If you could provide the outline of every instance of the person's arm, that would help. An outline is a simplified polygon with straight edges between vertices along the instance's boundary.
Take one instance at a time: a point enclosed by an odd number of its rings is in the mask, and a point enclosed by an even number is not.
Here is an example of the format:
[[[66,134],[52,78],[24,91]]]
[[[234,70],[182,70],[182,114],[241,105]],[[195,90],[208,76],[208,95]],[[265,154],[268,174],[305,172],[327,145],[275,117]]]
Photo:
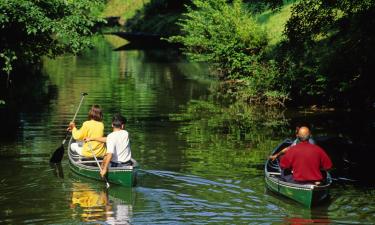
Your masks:
[[[108,166],[112,158],[112,153],[107,153],[104,158],[102,164],[102,169],[100,173],[101,177],[104,177],[106,174],[108,170]]]
[[[101,173],[100,173],[103,178],[106,174],[108,170],[109,163],[111,162],[113,155],[113,154],[115,151],[115,149],[113,137],[110,133],[106,139],[107,151],[107,152],[103,160],[102,165],[102,169]]]
[[[70,130],[71,128],[73,138],[76,140],[83,140],[87,133],[88,129],[86,123],[83,123],[82,127],[79,129],[77,129],[74,122],[71,122],[69,125]]]
[[[324,150],[321,150],[321,163],[322,169],[326,170],[327,171],[331,169],[333,165],[331,160]]]
[[[106,137],[98,137],[94,138],[86,137],[84,139],[85,142],[93,141],[97,141],[100,142],[105,143],[107,139]]]
[[[282,150],[275,154],[270,156],[269,158],[273,161],[281,155],[285,154],[289,149],[289,147],[287,147],[283,149]]]
[[[280,165],[279,163],[281,169],[283,170],[287,169],[291,169],[292,165],[290,157],[290,156],[289,152],[288,154],[284,154],[286,155],[282,157],[280,161]]]

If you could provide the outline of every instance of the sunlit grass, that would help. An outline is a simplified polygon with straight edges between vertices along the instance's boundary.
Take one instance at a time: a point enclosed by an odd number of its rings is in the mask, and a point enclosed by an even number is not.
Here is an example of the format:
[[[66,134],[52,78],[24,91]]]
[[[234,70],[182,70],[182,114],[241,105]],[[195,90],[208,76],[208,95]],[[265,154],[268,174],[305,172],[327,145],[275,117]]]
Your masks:
[[[284,5],[280,10],[279,10],[275,12],[270,10],[268,10],[260,14],[257,18],[258,23],[261,24],[266,31],[270,42],[269,43],[271,46],[276,44],[283,40],[284,37],[283,32],[285,28],[285,25],[288,19],[290,18],[291,14],[291,9],[293,5],[292,3]]]
[[[150,0],[109,0],[106,4],[106,6],[102,14],[103,17],[118,16],[120,17],[120,23],[123,24],[127,19],[131,18],[136,14],[137,10],[140,10],[146,4],[150,2]]]
[[[124,39],[114,35],[105,35],[104,37],[107,42],[111,44],[110,45],[114,47],[114,48],[118,48],[128,43],[129,42]]]

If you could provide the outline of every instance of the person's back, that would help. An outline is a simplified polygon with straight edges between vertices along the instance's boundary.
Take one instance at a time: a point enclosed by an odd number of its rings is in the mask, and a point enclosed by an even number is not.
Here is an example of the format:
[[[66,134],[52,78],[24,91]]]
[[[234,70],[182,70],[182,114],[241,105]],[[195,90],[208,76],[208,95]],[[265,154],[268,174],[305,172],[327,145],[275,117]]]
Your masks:
[[[103,160],[102,166],[103,165],[102,169],[100,173],[103,178],[108,170],[108,166],[111,165],[111,167],[118,167],[130,165],[132,164],[131,157],[131,152],[129,140],[129,133],[125,130],[126,119],[119,114],[115,114],[112,119],[112,124],[113,132],[109,134],[106,138],[104,138],[107,145],[107,152]]]
[[[281,159],[280,164],[283,173],[283,177],[286,181],[295,182],[313,182],[315,183],[320,181],[324,178],[321,173],[321,169],[327,170],[332,167],[332,163],[327,154],[319,146],[309,143],[311,135],[309,128],[305,126],[298,129],[297,138],[299,139],[300,143],[290,147],[289,149]],[[284,170],[287,169],[292,169],[292,177],[289,175],[285,175]]]
[[[80,129],[77,129],[74,122],[69,123],[69,129],[72,133],[73,138],[78,141],[82,141],[86,138],[92,138],[103,137],[104,133],[104,125],[102,121],[103,116],[100,107],[97,105],[93,105],[90,110],[88,116],[89,121],[85,121]],[[84,143],[82,148],[79,144],[79,142],[73,143],[71,145],[71,149],[81,155],[92,159],[93,155],[92,151],[93,151],[96,157],[102,157],[106,154],[106,149],[104,143],[96,141],[93,141],[89,143]],[[90,148],[93,149],[91,152]]]
[[[111,162],[119,164],[129,162],[131,159],[131,152],[129,140],[129,135],[127,131],[125,130],[119,129],[121,130],[116,130],[111,133],[107,136],[107,153],[112,153],[112,157]]]
[[[307,141],[303,141],[303,142],[291,147],[281,160],[280,163],[280,167],[283,169],[292,169],[293,173],[293,180],[300,182],[309,182],[320,181],[324,178],[321,173],[321,169],[327,170],[332,167],[332,163],[327,154],[319,146],[311,144]]]
[[[85,121],[82,126],[80,130],[74,129],[72,131],[72,135],[75,140],[82,140],[86,137],[92,138],[95,137],[102,137],[104,134],[104,124],[100,121],[92,120],[88,120],[90,121]],[[92,158],[93,156],[92,151],[91,153],[90,147],[91,147],[96,157],[102,157],[106,154],[106,149],[104,143],[96,141],[89,142],[91,143],[85,142],[83,145],[82,151],[79,154],[86,157]]]

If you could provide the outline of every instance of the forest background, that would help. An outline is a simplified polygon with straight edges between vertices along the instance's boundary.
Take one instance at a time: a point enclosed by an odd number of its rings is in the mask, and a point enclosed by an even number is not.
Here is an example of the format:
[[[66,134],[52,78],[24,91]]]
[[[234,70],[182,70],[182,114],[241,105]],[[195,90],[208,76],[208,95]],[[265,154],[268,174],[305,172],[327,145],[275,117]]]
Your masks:
[[[94,0],[53,0],[27,1],[5,0],[0,2],[0,32],[1,36],[0,49],[1,85],[9,87],[19,74],[20,68],[31,70],[39,67],[40,56],[54,57],[61,54],[70,53],[76,54],[90,45],[90,39],[107,16],[120,16],[121,29],[131,32],[143,32],[161,35],[170,42],[181,44],[182,51],[190,60],[208,62],[212,69],[212,74],[222,82],[215,91],[216,99],[228,103],[239,102],[251,104],[282,105],[307,105],[330,106],[346,108],[372,108],[375,101],[375,94],[372,90],[372,74],[374,70],[374,50],[375,0],[342,1],[322,0],[283,1],[277,0],[260,1],[220,0]]]

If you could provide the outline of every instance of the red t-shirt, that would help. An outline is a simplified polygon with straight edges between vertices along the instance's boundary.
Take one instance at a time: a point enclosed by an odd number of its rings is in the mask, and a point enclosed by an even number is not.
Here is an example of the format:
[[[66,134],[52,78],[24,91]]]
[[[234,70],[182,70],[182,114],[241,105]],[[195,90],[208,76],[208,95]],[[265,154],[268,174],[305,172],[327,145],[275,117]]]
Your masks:
[[[323,179],[320,169],[328,170],[332,167],[332,163],[330,159],[323,149],[318,146],[305,141],[298,144],[289,148],[289,149],[281,159],[280,166],[283,169],[293,169],[293,179],[297,181],[319,181]]]

